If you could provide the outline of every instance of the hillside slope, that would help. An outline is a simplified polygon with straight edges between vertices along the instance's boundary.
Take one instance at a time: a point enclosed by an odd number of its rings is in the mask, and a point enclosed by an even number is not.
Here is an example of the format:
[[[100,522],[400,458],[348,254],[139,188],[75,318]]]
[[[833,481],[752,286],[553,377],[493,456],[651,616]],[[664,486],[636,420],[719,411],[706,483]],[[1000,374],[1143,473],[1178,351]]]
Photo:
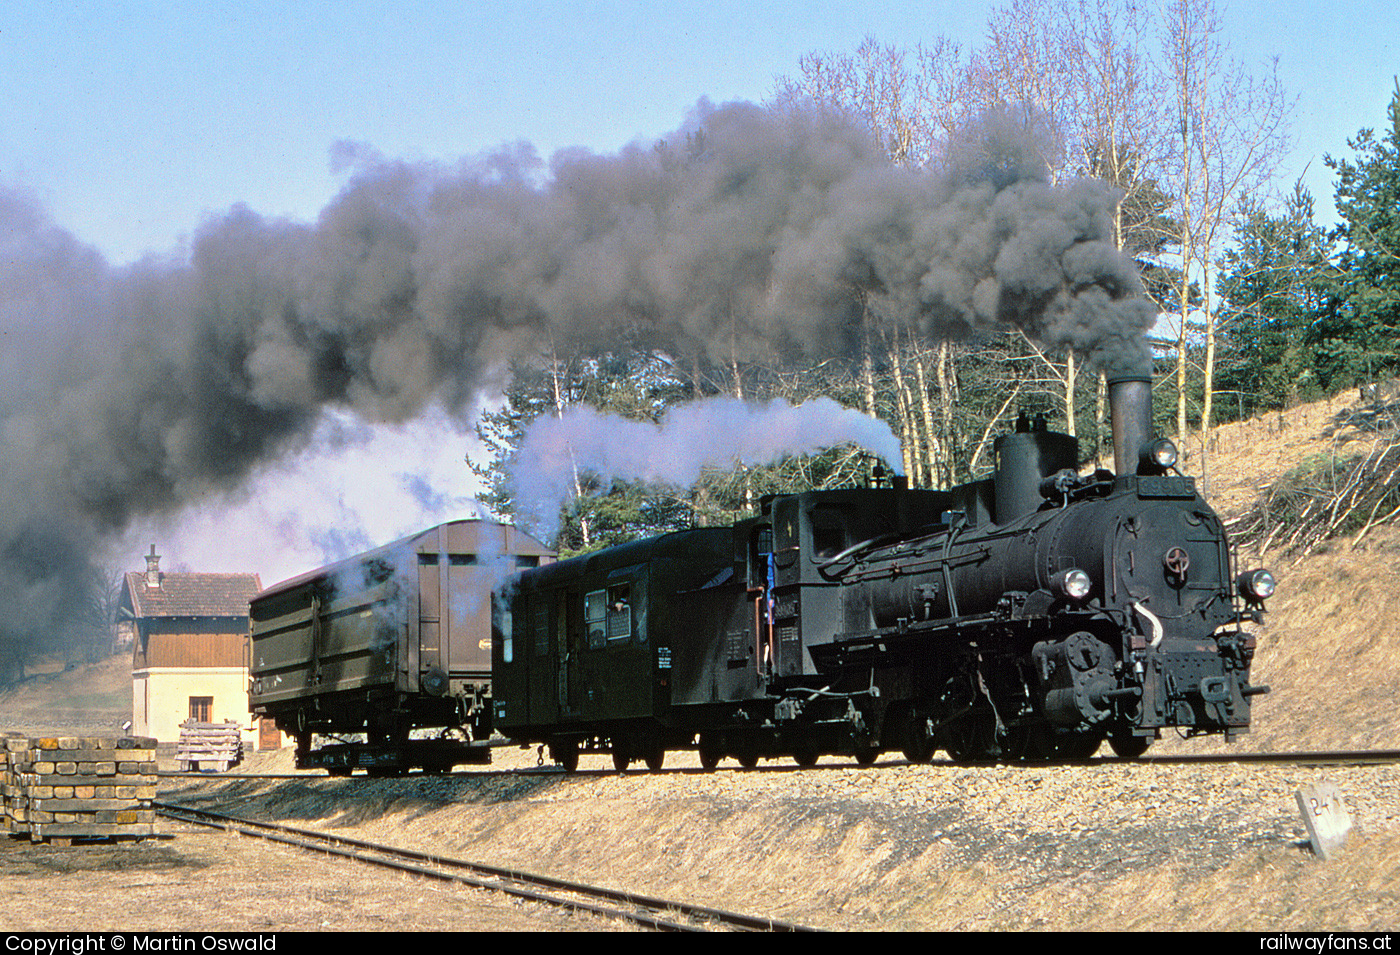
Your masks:
[[[1400,715],[1392,704],[1400,672],[1400,529],[1391,526],[1374,528],[1357,545],[1349,538],[1336,538],[1302,558],[1275,548],[1262,555],[1242,548],[1240,566],[1268,566],[1279,582],[1260,635],[1254,670],[1254,681],[1271,686],[1271,694],[1255,700],[1253,732],[1238,746],[1251,749],[1400,748]],[[1343,425],[1359,407],[1355,392],[1220,427],[1206,450],[1197,441],[1186,455],[1183,470],[1198,477],[1210,502],[1227,523],[1239,518],[1271,484],[1306,460],[1346,456],[1369,446],[1374,437]],[[1224,751],[1224,743],[1215,741],[1165,742],[1153,751]]]

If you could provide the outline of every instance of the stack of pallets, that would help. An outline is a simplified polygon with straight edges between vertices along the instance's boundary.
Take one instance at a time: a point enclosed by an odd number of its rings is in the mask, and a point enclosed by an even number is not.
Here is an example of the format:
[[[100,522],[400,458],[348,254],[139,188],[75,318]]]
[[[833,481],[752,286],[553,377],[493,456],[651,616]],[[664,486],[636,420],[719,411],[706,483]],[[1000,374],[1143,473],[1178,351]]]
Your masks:
[[[242,753],[241,729],[236,722],[210,723],[188,720],[181,724],[181,732],[177,750],[177,758],[181,771],[203,771],[212,770],[222,772],[241,761]]]
[[[67,844],[74,839],[146,838],[154,835],[154,810],[151,805],[156,793],[156,740],[147,738],[42,737],[32,738],[10,736],[4,739],[5,761],[3,789],[5,828],[15,835],[28,835],[32,842]]]

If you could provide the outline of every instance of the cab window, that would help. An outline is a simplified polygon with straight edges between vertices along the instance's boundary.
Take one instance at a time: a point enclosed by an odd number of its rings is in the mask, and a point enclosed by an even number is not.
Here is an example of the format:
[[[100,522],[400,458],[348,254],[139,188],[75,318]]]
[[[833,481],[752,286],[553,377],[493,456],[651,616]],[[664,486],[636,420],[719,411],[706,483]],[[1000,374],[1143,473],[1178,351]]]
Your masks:
[[[828,558],[839,553],[850,545],[847,508],[842,505],[825,503],[814,506],[810,513],[812,533],[812,543],[814,555],[818,558]]]

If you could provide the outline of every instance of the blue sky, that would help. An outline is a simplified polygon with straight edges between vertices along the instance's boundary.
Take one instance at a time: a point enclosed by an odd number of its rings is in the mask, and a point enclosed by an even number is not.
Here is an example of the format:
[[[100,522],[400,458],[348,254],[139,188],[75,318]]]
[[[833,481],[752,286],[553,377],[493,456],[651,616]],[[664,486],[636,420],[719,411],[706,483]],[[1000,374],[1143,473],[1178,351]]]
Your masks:
[[[120,265],[148,253],[176,255],[202,220],[241,202],[262,214],[311,221],[344,182],[330,164],[333,143],[355,140],[391,158],[448,160],[523,139],[544,155],[571,145],[608,153],[632,140],[651,140],[676,128],[696,100],[762,100],[805,51],[852,51],[866,33],[886,43],[912,45],[940,34],[976,47],[994,4],[983,2],[691,2],[428,2],[135,0],[13,0],[0,11],[0,185],[35,195],[55,222]],[[150,541],[158,541],[170,567],[259,571],[268,583],[334,557],[336,546],[369,546],[462,513],[472,482],[461,459],[471,444],[469,424],[434,417],[402,429],[381,429],[333,459],[315,453],[269,467],[235,500],[215,502],[171,522],[135,528],[113,553],[119,566],[137,566]],[[1298,96],[1294,149],[1282,162],[1281,182],[1290,182],[1305,170],[1322,216],[1331,215],[1331,189],[1322,154],[1350,155],[1345,140],[1363,126],[1382,126],[1400,62],[1395,43],[1400,18],[1387,3],[1236,3],[1224,15],[1232,55],[1258,70],[1276,55],[1285,85]]]
[[[604,152],[673,130],[696,100],[762,99],[807,50],[851,50],[867,32],[884,42],[912,44],[942,33],[971,47],[982,37],[991,3],[886,2],[551,2],[401,3],[337,2],[59,2],[16,0],[0,16],[0,183],[36,194],[57,222],[119,262],[172,250],[207,216],[241,201],[261,213],[310,220],[339,187],[328,156],[336,140],[362,141],[389,157],[450,159],[523,138],[544,154],[576,144]],[[1380,126],[1400,65],[1400,15],[1388,3],[1236,3],[1223,5],[1230,53],[1255,68],[1276,54],[1286,85],[1300,97],[1294,130],[1299,145],[1284,161],[1283,176],[1290,180],[1305,170],[1323,213],[1330,211],[1330,188],[1323,153],[1347,154],[1345,140],[1363,126]]]

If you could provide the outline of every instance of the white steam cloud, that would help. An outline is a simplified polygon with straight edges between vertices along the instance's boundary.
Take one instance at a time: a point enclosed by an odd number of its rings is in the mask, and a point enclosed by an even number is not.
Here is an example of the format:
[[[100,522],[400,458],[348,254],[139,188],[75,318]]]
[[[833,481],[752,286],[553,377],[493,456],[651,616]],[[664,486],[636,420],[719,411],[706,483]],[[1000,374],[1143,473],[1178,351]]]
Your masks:
[[[570,408],[559,416],[541,416],[528,428],[509,473],[519,511],[552,530],[551,521],[573,493],[575,475],[586,470],[605,480],[622,479],[681,487],[693,485],[704,469],[773,464],[787,457],[847,444],[856,445],[881,458],[896,471],[902,470],[901,444],[886,423],[822,397],[795,406],[780,398],[756,403],[723,396],[684,404],[668,410],[657,423],[635,421],[581,407]]]

